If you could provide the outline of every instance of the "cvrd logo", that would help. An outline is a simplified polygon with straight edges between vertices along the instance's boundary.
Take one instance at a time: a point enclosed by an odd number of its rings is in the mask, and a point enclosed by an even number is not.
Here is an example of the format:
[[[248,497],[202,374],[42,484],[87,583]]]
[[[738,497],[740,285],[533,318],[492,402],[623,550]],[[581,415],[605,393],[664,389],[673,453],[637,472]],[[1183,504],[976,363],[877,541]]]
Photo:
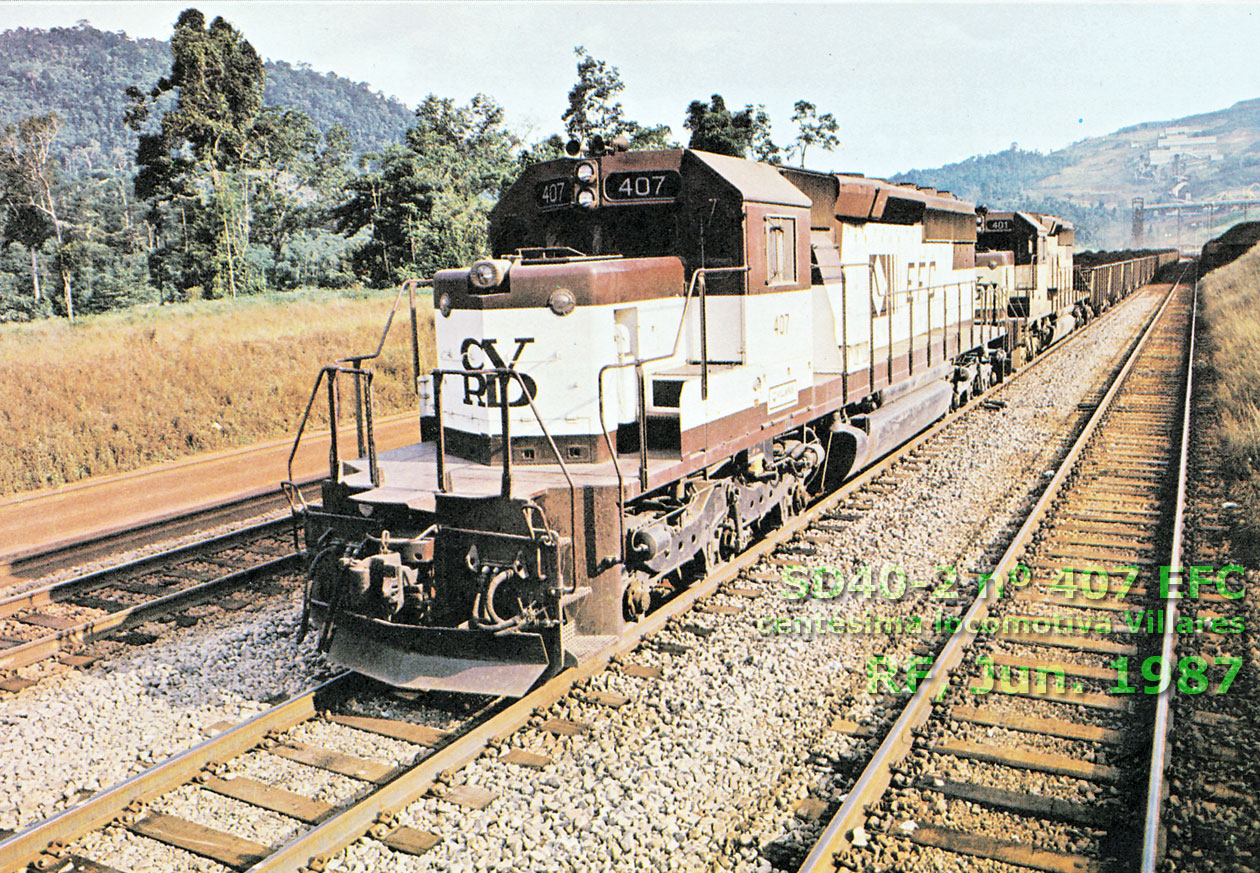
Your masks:
[[[461,344],[462,365],[465,370],[478,371],[485,369],[508,369],[514,371],[525,346],[534,342],[534,338],[514,338],[517,345],[510,362],[505,362],[496,347],[497,340],[490,338],[481,339],[467,338]],[[464,405],[483,407],[496,407],[502,405],[503,400],[499,397],[501,377],[491,372],[486,374],[464,373]],[[536,381],[526,374],[510,379],[508,392],[515,397],[507,403],[511,407],[528,405],[530,397],[537,397]],[[525,384],[529,397],[521,389],[521,382]]]

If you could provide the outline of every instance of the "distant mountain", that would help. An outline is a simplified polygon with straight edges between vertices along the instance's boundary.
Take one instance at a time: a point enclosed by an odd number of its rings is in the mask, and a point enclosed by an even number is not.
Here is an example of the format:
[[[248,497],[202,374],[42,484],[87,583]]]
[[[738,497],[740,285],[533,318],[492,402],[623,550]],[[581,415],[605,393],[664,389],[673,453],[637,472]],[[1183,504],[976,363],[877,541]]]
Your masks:
[[[1184,201],[1198,202],[1260,198],[1260,99],[1241,101],[1226,109],[1167,121],[1151,122],[1124,128],[1108,135],[1086,139],[1047,154],[1013,148],[933,169],[916,169],[895,176],[893,180],[948,189],[962,197],[997,208],[1017,207],[1054,212],[1072,220],[1083,229],[1082,244],[1113,248],[1130,244],[1132,232],[1132,202],[1141,197],[1147,205]],[[1243,211],[1221,208],[1206,216],[1187,216],[1183,226],[1167,219],[1149,218],[1143,241],[1146,245],[1198,244],[1248,215]]]
[[[169,42],[132,38],[82,25],[74,28],[20,29],[0,32],[0,123],[10,123],[27,116],[55,111],[65,123],[57,139],[73,172],[118,160],[130,162],[135,150],[136,136],[123,124],[126,86],[134,85],[146,90],[171,69]],[[398,100],[372,91],[368,86],[331,73],[321,75],[300,64],[296,66],[283,61],[266,63],[265,103],[294,107],[307,112],[322,131],[340,123],[348,129],[359,151],[374,151],[399,140],[413,119],[411,110]]]

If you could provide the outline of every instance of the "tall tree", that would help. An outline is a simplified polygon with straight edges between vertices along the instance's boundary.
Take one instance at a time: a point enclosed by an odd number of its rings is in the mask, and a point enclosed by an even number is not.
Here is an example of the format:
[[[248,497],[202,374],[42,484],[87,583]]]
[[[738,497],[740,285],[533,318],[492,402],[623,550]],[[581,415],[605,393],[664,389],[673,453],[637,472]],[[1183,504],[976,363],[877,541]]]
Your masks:
[[[708,105],[701,101],[693,101],[688,108],[684,127],[692,131],[689,148],[737,157],[746,157],[751,150],[756,158],[773,161],[779,150],[769,138],[769,118],[763,107],[748,105],[741,111],[732,114],[720,94],[713,94]]]
[[[162,115],[158,133],[141,134],[137,155],[136,195],[159,203],[197,196],[216,211],[219,234],[218,253],[225,262],[227,281],[232,297],[236,297],[236,260],[245,243],[244,185],[234,175],[244,164],[252,130],[262,107],[264,76],[262,61],[250,44],[229,22],[217,16],[207,28],[202,13],[192,8],[179,14],[171,41],[173,61],[169,76],[164,77],[146,94],[133,87],[127,90],[132,101],[127,120],[138,131],[157,100],[174,90],[177,94],[175,106]],[[211,190],[205,193],[197,180],[208,178]]]
[[[55,191],[55,163],[52,159],[52,146],[60,127],[60,121],[54,113],[22,119],[17,125],[6,125],[0,132],[0,172],[5,178],[5,188],[11,198],[16,198],[17,208],[6,230],[19,238],[31,248],[33,281],[37,299],[39,291],[35,250],[49,227],[57,241],[57,263],[62,282],[66,314],[69,320],[75,320],[70,273],[64,259],[65,238]]]
[[[663,147],[669,145],[670,129],[667,125],[644,126],[625,117],[624,107],[616,97],[626,89],[618,68],[594,57],[581,45],[573,50],[578,59],[577,68],[578,79],[568,94],[569,105],[562,116],[568,136],[584,142],[597,134],[607,140],[622,135],[627,136],[633,148]]]
[[[416,110],[416,124],[407,132],[404,144],[372,159],[367,171],[352,178],[346,189],[348,200],[332,211],[339,232],[353,235],[365,231],[371,236],[356,258],[356,272],[368,272],[375,283],[386,284],[411,275],[431,275],[435,270],[464,263],[486,253],[485,218],[491,204],[520,170],[516,156],[519,140],[505,127],[503,108],[480,93],[466,106],[457,106],[454,101],[429,95]]]
[[[798,127],[798,133],[793,146],[789,148],[789,154],[798,154],[803,168],[808,147],[815,146],[829,151],[839,145],[838,123],[832,113],[818,114],[816,105],[803,99],[795,102],[792,120]]]
[[[746,107],[746,111],[752,110],[751,119],[752,132],[750,146],[753,157],[757,160],[773,164],[781,164],[783,150],[772,141],[770,134],[771,122],[763,104],[759,104],[754,107]]]
[[[247,238],[254,238],[271,249],[273,259],[278,259],[285,243],[305,222],[305,202],[310,200],[308,187],[313,181],[321,136],[308,115],[300,110],[266,107],[255,120],[246,150],[244,177],[244,200]]]

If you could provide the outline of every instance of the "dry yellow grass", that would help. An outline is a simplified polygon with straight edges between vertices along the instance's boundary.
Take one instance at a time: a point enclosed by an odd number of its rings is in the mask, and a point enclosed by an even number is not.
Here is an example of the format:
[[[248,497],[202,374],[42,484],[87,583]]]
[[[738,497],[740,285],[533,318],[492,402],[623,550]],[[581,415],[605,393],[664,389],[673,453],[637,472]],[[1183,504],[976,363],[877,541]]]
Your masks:
[[[232,448],[293,434],[321,366],[345,355],[367,353],[376,349],[394,294],[316,294],[143,308],[86,319],[72,327],[61,321],[0,326],[0,495],[58,485],[90,476],[125,471],[191,454]],[[412,409],[410,339],[405,300],[380,360],[376,361],[376,408],[379,415]],[[421,294],[421,350],[432,348],[431,302]],[[422,352],[422,366],[432,366],[432,353]],[[323,422],[326,400],[315,405]]]
[[[1210,392],[1220,418],[1220,462],[1232,499],[1243,507],[1234,539],[1241,552],[1240,557],[1254,565],[1260,561],[1260,248],[1254,248],[1233,263],[1209,273],[1201,282],[1202,314],[1205,329],[1202,334],[1212,369]]]

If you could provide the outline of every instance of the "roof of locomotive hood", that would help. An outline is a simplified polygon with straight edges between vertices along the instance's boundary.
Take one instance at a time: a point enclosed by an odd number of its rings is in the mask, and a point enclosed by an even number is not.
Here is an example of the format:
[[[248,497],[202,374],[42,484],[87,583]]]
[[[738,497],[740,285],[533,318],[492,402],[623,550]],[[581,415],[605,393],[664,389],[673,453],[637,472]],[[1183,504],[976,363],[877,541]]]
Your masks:
[[[523,172],[517,182],[492,210],[491,219],[496,219],[496,213],[519,210],[526,203],[533,207],[534,186],[546,180],[572,176],[576,165],[585,161],[598,162],[602,176],[621,171],[660,169],[680,171],[686,175],[698,167],[704,175],[714,175],[746,201],[785,206],[809,207],[810,199],[781,175],[774,166],[749,160],[689,149],[662,150],[617,152],[596,157],[561,158],[532,165]]]
[[[986,230],[991,221],[1004,219],[1008,220],[1017,219],[1025,224],[1027,228],[1036,233],[1046,235],[1053,235],[1065,230],[1071,231],[1073,227],[1071,222],[1052,215],[1017,211],[1012,212],[988,212],[984,219]]]
[[[778,169],[771,165],[733,157],[695,150],[686,150],[688,154],[710,169],[740,192],[744,200],[770,204],[808,208],[811,204],[810,198],[781,175]]]

